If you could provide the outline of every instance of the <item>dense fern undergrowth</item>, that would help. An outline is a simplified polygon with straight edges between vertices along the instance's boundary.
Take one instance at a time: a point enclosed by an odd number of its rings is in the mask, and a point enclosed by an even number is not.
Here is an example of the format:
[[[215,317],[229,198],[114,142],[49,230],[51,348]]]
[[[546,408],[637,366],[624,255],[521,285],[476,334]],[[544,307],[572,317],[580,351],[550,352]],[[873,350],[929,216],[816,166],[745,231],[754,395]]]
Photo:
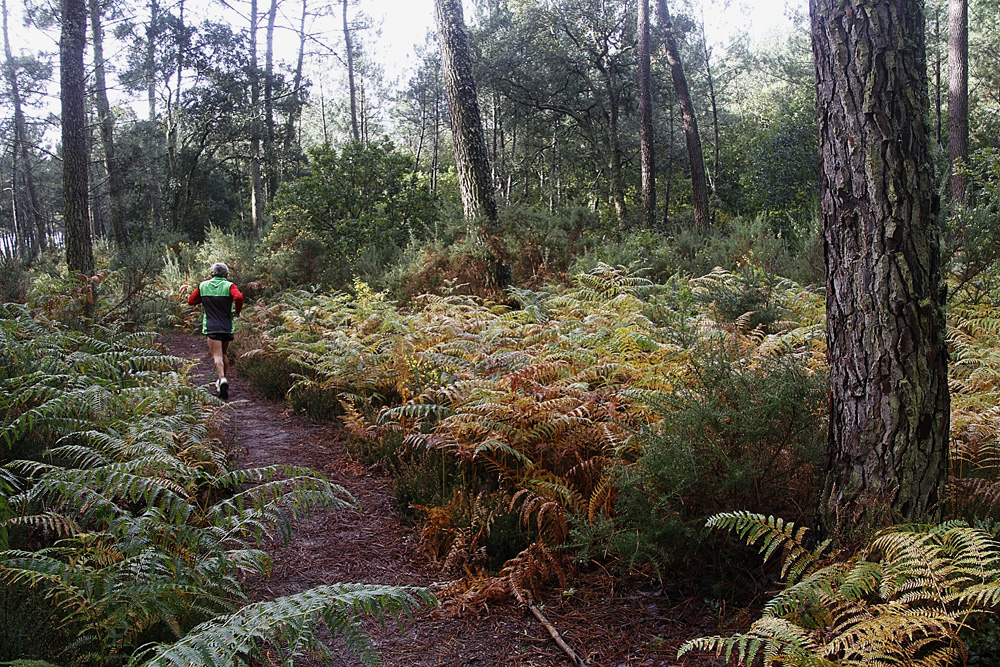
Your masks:
[[[352,452],[394,476],[399,509],[414,520],[422,548],[448,574],[438,596],[459,609],[501,599],[535,600],[551,584],[568,586],[579,567],[639,576],[687,594],[726,595],[753,580],[767,584],[777,574],[711,525],[731,529],[784,561],[780,592],[744,634],[693,641],[685,650],[715,650],[745,664],[987,664],[1000,568],[993,518],[1000,502],[1000,397],[995,275],[954,283],[949,309],[953,430],[948,524],[898,527],[844,545],[815,547],[796,526],[810,525],[825,439],[827,379],[822,292],[752,268],[654,280],[600,262],[567,283],[508,290],[501,304],[471,295],[457,283],[401,303],[359,281],[345,291],[287,290],[274,294],[236,276],[258,294],[249,301],[233,350],[241,375],[295,410],[345,429]],[[86,293],[35,284],[32,311],[9,305],[3,315],[4,438],[0,476],[6,604],[0,606],[3,632],[31,646],[58,646],[59,652],[0,655],[55,660],[63,664],[239,662],[266,646],[323,653],[310,622],[321,616],[363,656],[375,658],[352,622],[358,612],[405,613],[426,593],[405,589],[326,587],[294,600],[247,604],[238,582],[268,565],[256,541],[268,530],[288,531],[295,515],[319,506],[341,507],[351,499],[310,470],[236,471],[214,435],[223,407],[187,380],[182,362],[157,352],[148,335],[94,327],[83,335],[54,322],[80,324]],[[141,319],[144,311],[192,326],[192,312],[178,306],[193,283],[182,263],[171,261],[146,283],[147,306],[105,298],[98,306],[98,321]],[[213,247],[184,249],[187,260],[224,253],[216,238]],[[125,279],[110,271],[100,287],[124,290]],[[117,593],[131,585],[141,589],[126,599]]]
[[[97,326],[87,333],[71,330],[47,318],[44,311],[10,304],[0,307],[0,619],[0,660],[73,665],[228,665],[249,663],[267,653],[288,661],[307,653],[330,654],[315,633],[324,624],[370,665],[378,658],[358,624],[362,617],[398,615],[432,600],[423,589],[342,584],[327,586],[277,600],[249,604],[242,583],[247,575],[266,573],[270,563],[260,544],[274,531],[287,538],[296,519],[318,508],[349,508],[354,502],[350,494],[312,470],[290,467],[237,469],[217,436],[225,406],[188,379],[186,362],[159,351],[151,334]]]
[[[982,632],[1000,600],[1000,562],[993,523],[998,501],[997,322],[989,291],[957,290],[951,309],[953,440],[950,506],[955,520],[940,526],[897,527],[837,549],[807,547],[802,532],[774,515],[808,526],[825,437],[826,383],[823,300],[820,292],[749,270],[733,273],[719,269],[703,277],[655,284],[620,269],[600,264],[567,287],[510,291],[513,308],[454,293],[420,298],[403,308],[358,282],[350,293],[289,292],[255,309],[239,345],[244,372],[312,417],[342,420],[358,453],[396,475],[399,507],[417,520],[423,549],[455,577],[442,591],[451,604],[470,605],[509,596],[528,601],[548,582],[566,584],[574,564],[597,562],[657,577],[667,588],[714,582],[717,594],[746,568],[746,554],[723,535],[705,534],[706,520],[764,542],[766,554],[784,553],[787,585],[747,635],[696,641],[685,649],[713,649],[749,665],[759,658],[770,664],[977,664]]]
[[[697,569],[696,564],[719,567],[720,551],[701,534],[705,517],[731,507],[807,516],[823,434],[826,377],[822,322],[823,300],[816,292],[757,273],[735,274],[720,270],[695,280],[676,278],[662,285],[601,264],[568,287],[510,291],[515,308],[460,294],[427,295],[402,308],[358,282],[351,293],[288,292],[254,309],[238,339],[241,372],[287,397],[293,407],[320,418],[340,418],[350,434],[356,451],[395,474],[400,507],[419,520],[421,545],[455,576],[450,599],[472,603],[511,595],[526,600],[545,582],[563,580],[572,559],[611,558],[625,571],[638,568],[669,582]]]

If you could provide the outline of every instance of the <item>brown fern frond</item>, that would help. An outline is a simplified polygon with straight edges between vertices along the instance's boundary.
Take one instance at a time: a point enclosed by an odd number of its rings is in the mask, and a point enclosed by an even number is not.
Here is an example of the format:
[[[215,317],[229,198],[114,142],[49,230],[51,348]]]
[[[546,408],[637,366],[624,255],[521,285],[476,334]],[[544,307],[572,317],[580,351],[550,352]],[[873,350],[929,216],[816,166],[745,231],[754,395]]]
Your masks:
[[[537,599],[540,586],[554,577],[558,580],[560,586],[565,588],[567,583],[565,570],[559,558],[550,552],[542,542],[537,541],[505,564],[499,576],[506,581],[511,592],[520,603],[527,604],[530,599]]]
[[[617,492],[616,488],[610,479],[604,478],[595,488],[588,504],[588,510],[587,515],[589,523],[594,523],[599,516],[611,517],[613,513]]]

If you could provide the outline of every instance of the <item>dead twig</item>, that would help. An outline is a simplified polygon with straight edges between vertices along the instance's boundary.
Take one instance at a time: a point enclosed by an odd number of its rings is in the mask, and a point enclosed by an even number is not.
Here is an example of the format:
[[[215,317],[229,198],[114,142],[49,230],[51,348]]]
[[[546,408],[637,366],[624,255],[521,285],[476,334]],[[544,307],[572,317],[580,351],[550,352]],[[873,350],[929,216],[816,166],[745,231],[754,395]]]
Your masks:
[[[529,602],[528,607],[536,618],[548,632],[554,641],[566,654],[570,659],[572,663],[578,667],[588,667],[588,663],[575,652],[562,638],[558,631],[544,615],[534,602]]]

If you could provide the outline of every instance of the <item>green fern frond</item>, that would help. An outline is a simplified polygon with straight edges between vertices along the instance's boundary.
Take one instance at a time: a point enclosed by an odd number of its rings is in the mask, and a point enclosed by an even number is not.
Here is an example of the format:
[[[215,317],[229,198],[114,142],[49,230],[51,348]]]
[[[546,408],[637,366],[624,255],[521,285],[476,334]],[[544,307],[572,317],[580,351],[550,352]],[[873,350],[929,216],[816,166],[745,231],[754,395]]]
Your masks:
[[[320,586],[298,594],[246,606],[233,615],[203,623],[180,640],[168,646],[156,648],[154,656],[147,660],[129,662],[131,667],[230,667],[252,655],[261,655],[265,646],[283,646],[290,640],[296,640],[289,650],[293,655],[307,649],[317,650],[318,644],[313,626],[317,618],[321,618],[333,635],[346,641],[348,649],[367,665],[378,664],[377,654],[359,625],[362,617],[368,615],[383,623],[388,619],[407,615],[420,604],[435,605],[435,599],[424,589],[353,584]]]
[[[781,572],[791,583],[818,562],[819,556],[829,543],[824,543],[814,550],[807,549],[804,543],[804,537],[809,528],[801,527],[796,530],[793,522],[786,522],[780,518],[742,511],[716,514],[708,519],[706,526],[735,531],[750,547],[762,542],[759,551],[767,561],[778,549],[785,549],[786,553]]]
[[[759,658],[766,667],[777,665],[793,665],[797,667],[839,667],[840,662],[819,656],[820,647],[807,631],[782,618],[766,617],[755,622],[748,633],[725,637],[707,637],[691,640],[682,645],[678,652],[679,658],[693,651],[711,652],[727,661],[734,660],[750,666]]]

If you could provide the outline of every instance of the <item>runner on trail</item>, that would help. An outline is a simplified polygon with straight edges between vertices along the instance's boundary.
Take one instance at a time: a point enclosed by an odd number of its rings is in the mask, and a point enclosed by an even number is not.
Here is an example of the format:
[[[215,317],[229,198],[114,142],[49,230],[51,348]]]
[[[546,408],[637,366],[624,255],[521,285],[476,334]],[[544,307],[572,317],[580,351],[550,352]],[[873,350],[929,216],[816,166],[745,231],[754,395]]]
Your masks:
[[[204,310],[202,331],[207,337],[208,348],[213,357],[218,378],[215,384],[220,398],[227,400],[229,395],[227,373],[229,364],[228,357],[228,347],[234,339],[234,319],[239,316],[243,305],[243,295],[235,285],[227,279],[229,270],[225,263],[218,262],[211,265],[210,270],[211,279],[201,283],[188,298],[189,305],[203,304]]]

